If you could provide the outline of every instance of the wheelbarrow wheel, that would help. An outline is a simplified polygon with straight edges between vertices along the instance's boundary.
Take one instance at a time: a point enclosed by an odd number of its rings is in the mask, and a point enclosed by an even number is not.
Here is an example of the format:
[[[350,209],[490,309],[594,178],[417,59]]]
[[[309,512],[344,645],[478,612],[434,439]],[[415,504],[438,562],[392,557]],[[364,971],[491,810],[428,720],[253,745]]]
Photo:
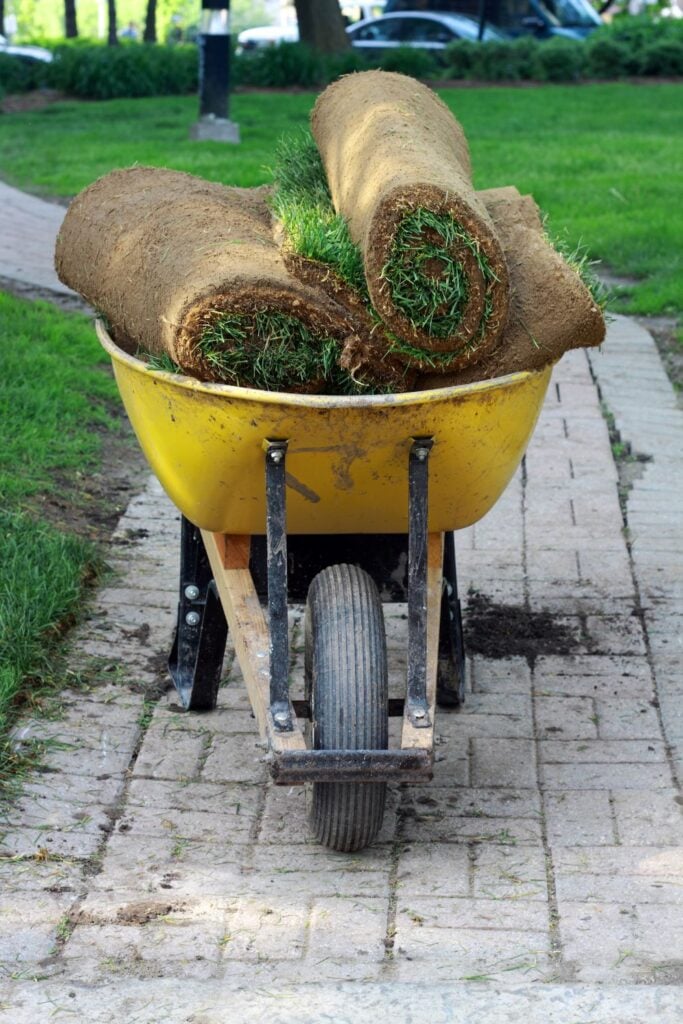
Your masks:
[[[306,611],[306,641],[305,660],[307,693],[311,706],[313,749],[386,749],[388,744],[388,676],[385,631],[381,600],[373,580],[359,567],[343,564],[326,568],[315,577],[309,589]],[[309,822],[317,842],[340,852],[356,851],[371,843],[381,829],[386,797],[386,783],[314,783],[310,789]]]

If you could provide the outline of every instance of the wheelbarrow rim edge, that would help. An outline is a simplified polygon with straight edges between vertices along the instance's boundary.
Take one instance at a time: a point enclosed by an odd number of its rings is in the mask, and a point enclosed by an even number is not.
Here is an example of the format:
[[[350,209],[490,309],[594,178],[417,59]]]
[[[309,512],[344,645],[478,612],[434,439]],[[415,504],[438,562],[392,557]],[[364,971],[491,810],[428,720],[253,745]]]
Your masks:
[[[429,403],[438,399],[442,401],[450,397],[457,398],[481,392],[500,390],[543,376],[549,372],[554,364],[550,363],[538,370],[519,371],[503,376],[466,384],[385,395],[347,396],[294,394],[289,392],[267,391],[231,385],[200,381],[193,377],[150,368],[145,362],[126,352],[113,342],[102,319],[95,318],[96,332],[101,345],[114,362],[123,363],[136,371],[187,390],[235,399],[268,403],[323,408],[356,408],[381,407]]]

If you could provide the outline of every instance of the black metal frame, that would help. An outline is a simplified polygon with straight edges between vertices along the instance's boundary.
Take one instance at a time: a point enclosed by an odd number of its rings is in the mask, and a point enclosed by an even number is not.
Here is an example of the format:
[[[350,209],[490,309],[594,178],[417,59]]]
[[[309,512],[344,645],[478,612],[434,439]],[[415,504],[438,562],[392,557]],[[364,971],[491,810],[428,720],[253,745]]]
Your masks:
[[[199,529],[182,516],[181,526],[180,581],[177,626],[168,662],[169,671],[183,706],[187,710],[201,711],[215,709],[228,631],[226,619],[214,581]]]
[[[301,602],[314,575],[333,560],[361,564],[373,576],[384,600],[408,600],[408,668],[405,700],[390,701],[389,714],[406,714],[413,726],[421,728],[432,725],[426,693],[427,627],[428,466],[433,438],[414,438],[408,454],[409,534],[405,535],[341,535],[290,538],[293,560],[288,565],[288,540],[286,532],[286,440],[265,441],[266,538],[253,538],[250,567],[257,591],[267,590],[270,642],[270,712],[275,732],[290,732],[294,726],[293,716],[310,717],[309,702],[289,700],[288,596]],[[228,629],[199,529],[183,517],[181,527],[181,568],[177,627],[168,667],[182,703],[187,710],[209,710],[215,708]],[[277,782],[293,783],[311,780],[362,781],[383,777],[406,780],[429,777],[431,760],[424,751],[300,751],[274,756],[272,770]],[[444,534],[443,586],[439,635],[437,702],[445,706],[458,706],[464,702],[465,660],[460,602],[458,598],[454,534]]]

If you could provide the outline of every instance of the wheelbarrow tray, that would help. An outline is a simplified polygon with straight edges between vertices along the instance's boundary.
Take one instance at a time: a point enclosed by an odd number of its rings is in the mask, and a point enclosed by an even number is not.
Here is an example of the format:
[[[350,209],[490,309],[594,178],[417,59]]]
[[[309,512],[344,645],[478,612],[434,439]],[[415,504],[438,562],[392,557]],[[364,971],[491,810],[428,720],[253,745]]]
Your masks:
[[[102,323],[97,323],[98,338],[112,359],[117,383],[128,415],[147,460],[171,499],[188,520],[205,531],[235,535],[263,534],[266,513],[263,477],[264,440],[287,439],[287,532],[291,534],[404,533],[408,530],[406,463],[412,437],[434,438],[430,461],[428,527],[430,533],[464,528],[479,520],[494,505],[517,468],[537,420],[551,375],[551,366],[539,372],[522,372],[479,383],[396,395],[357,397],[284,394],[201,382],[189,377],[155,370],[115,346]]]

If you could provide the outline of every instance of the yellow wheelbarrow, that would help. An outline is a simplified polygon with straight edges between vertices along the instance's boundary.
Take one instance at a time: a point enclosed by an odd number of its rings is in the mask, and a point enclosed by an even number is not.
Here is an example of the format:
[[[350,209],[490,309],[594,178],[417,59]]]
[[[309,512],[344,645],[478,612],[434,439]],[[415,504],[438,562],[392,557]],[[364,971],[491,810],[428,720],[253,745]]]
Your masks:
[[[112,359],[119,390],[142,449],[165,490],[182,513],[180,597],[177,630],[168,666],[185,709],[209,710],[215,707],[228,629],[231,635],[260,733],[267,740],[271,773],[277,785],[312,783],[310,822],[317,840],[337,850],[358,850],[372,841],[381,827],[388,781],[428,781],[432,776],[435,706],[458,706],[464,698],[464,658],[453,532],[479,520],[495,503],[517,468],[537,420],[552,368],[456,387],[390,396],[344,397],[289,395],[211,384],[153,369],[115,347],[100,323],[97,335]],[[389,701],[383,601],[408,602],[406,697]],[[305,699],[292,701],[289,690],[288,602],[305,603]],[[388,747],[388,717],[401,716],[401,748]]]

